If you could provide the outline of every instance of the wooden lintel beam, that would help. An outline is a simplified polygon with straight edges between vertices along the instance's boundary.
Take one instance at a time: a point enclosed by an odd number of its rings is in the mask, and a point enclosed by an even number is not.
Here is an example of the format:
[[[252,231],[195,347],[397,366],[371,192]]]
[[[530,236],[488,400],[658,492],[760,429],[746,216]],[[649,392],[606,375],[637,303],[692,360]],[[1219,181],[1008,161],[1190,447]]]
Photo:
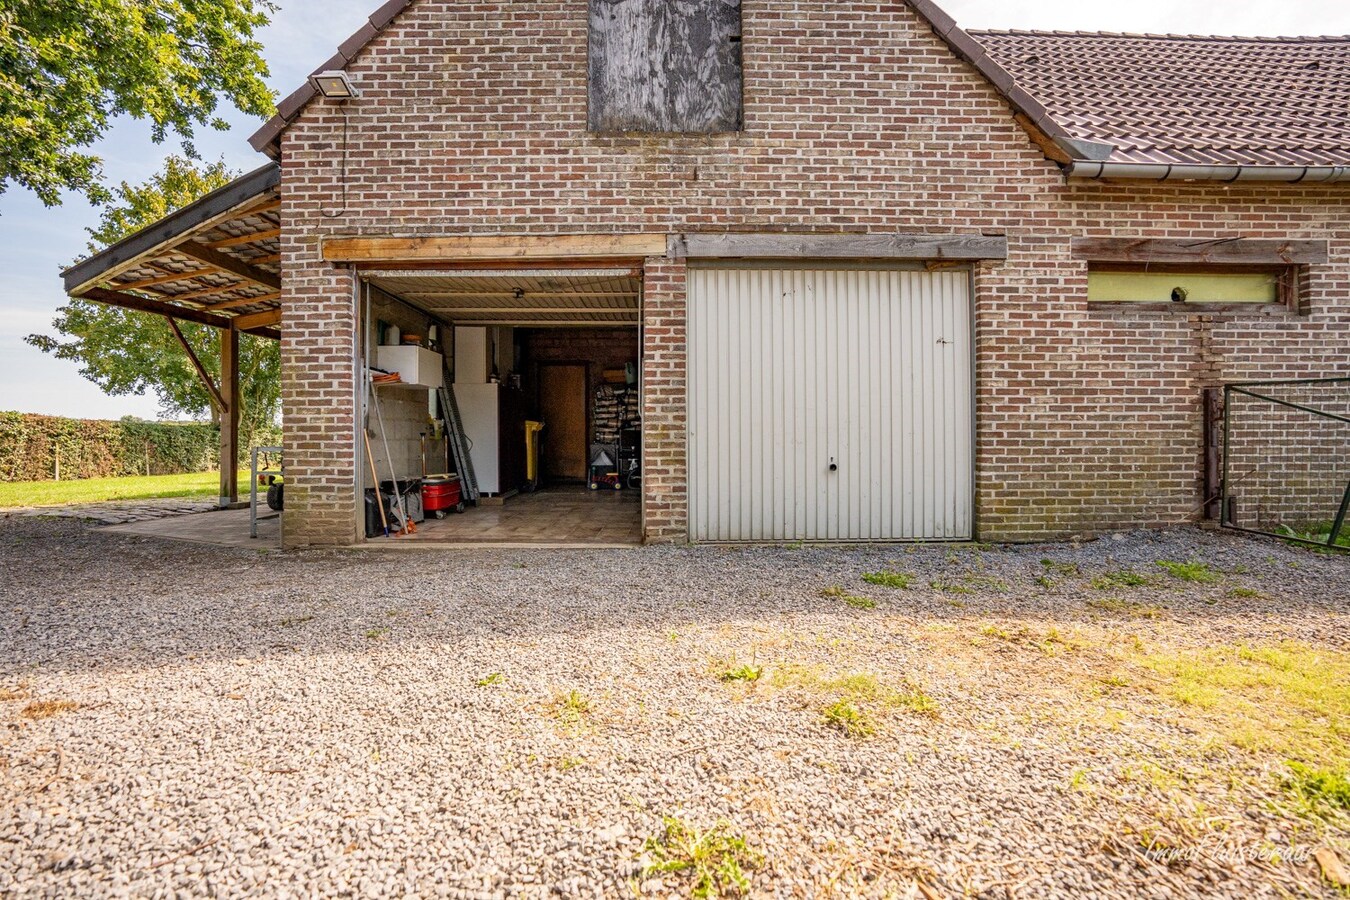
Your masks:
[[[1184,264],[1251,265],[1278,266],[1300,264],[1325,264],[1328,259],[1328,242],[1321,240],[1278,240],[1235,237],[1209,240],[1198,239],[1077,238],[1072,241],[1073,256],[1077,259],[1102,263],[1159,264],[1180,263]]]
[[[73,296],[77,296],[123,308],[167,316],[177,319],[220,328],[230,328],[230,319],[217,315],[198,309],[176,306],[170,303],[151,299],[132,294],[100,288],[89,288]]]
[[[1007,241],[1005,237],[977,235],[854,233],[839,234],[772,233],[692,233],[670,236],[669,256],[675,258],[872,259],[924,261],[933,259],[974,261],[1007,258]]]
[[[214,266],[209,265],[205,267],[187,272],[167,273],[163,275],[128,283],[115,283],[118,290],[141,290],[159,285],[182,281],[192,280],[198,277],[215,273],[219,270]]]
[[[281,309],[276,309],[237,317],[231,320],[234,328],[241,331],[250,331],[256,329],[277,326],[281,321]]]
[[[253,233],[210,242],[204,245],[211,249],[221,249],[275,238],[281,235],[282,229],[279,227]]]
[[[238,276],[275,291],[281,290],[281,282],[279,277],[198,242],[189,240],[177,245],[174,251],[208,264],[219,270]]]
[[[226,402],[219,389],[206,370],[194,350],[184,336],[177,322],[172,317],[164,316],[172,332],[184,350],[215,405],[218,413],[224,414],[227,410]]]
[[[664,233],[630,233],[622,234],[499,235],[397,238],[393,237],[354,237],[325,239],[322,250],[323,259],[332,262],[390,262],[450,260],[597,259],[665,256],[667,238]]]
[[[281,261],[281,254],[268,254],[268,255],[257,257],[249,261],[249,264],[254,266],[263,265],[274,265]]]
[[[278,300],[281,296],[280,291],[244,298],[235,298],[210,304],[205,307],[209,311],[214,311],[230,309]]]

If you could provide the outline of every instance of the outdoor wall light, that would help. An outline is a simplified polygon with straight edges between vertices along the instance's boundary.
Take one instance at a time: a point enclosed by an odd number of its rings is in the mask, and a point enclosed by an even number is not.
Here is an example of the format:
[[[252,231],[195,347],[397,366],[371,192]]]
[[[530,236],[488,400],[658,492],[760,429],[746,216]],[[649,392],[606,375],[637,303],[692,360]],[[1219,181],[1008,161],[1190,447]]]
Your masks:
[[[331,70],[317,73],[311,76],[309,80],[313,87],[324,97],[328,99],[339,100],[353,99],[359,96],[359,92],[345,71],[337,70]]]

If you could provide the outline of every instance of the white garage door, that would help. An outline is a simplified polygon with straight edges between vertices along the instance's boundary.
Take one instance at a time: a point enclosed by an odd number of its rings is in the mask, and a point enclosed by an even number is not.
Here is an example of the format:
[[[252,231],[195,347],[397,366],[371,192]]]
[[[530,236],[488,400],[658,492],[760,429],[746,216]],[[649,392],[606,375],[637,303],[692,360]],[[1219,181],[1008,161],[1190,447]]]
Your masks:
[[[968,273],[832,267],[822,264],[802,267],[702,267],[689,270],[688,339],[690,530],[694,541],[836,541],[970,539],[973,519],[973,416],[972,333]]]

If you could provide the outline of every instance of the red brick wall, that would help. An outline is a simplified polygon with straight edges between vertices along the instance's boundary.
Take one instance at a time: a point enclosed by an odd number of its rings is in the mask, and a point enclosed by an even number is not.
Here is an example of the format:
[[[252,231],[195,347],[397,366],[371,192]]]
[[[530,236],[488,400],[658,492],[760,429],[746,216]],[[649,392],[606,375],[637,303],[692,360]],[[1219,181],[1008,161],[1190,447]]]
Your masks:
[[[307,444],[288,459],[315,482],[298,502],[323,514],[303,527],[288,513],[289,537],[325,534],[342,510],[341,489],[351,464],[345,415],[326,406],[325,384],[342,386],[336,350],[345,339],[346,280],[317,260],[312,239],[321,234],[425,234],[755,230],[998,233],[1009,237],[1009,260],[979,266],[976,278],[978,381],[978,529],[985,539],[1037,539],[1185,520],[1199,504],[1200,386],[1234,378],[1316,376],[1344,370],[1350,323],[1350,190],[1344,186],[1068,185],[1015,124],[1002,100],[973,70],[958,61],[905,4],[806,0],[744,0],[745,130],[739,134],[698,137],[590,135],[586,129],[586,0],[421,0],[349,66],[363,96],[346,107],[350,128],[346,211],[329,219],[343,204],[338,180],[342,118],[333,104],[314,102],[283,136],[288,328],[292,330],[285,422]],[[1309,273],[1309,315],[1108,313],[1085,308],[1086,268],[1069,257],[1070,239],[1082,235],[1205,238],[1233,236],[1331,238],[1332,262]],[[649,538],[682,539],[685,530],[683,267],[663,259],[646,266],[646,507]]]

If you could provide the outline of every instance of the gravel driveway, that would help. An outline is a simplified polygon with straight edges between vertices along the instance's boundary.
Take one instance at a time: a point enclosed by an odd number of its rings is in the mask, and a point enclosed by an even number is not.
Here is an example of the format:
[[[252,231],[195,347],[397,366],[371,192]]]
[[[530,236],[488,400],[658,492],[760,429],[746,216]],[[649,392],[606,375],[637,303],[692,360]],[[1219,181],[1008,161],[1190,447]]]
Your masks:
[[[734,891],[738,869],[751,896],[1042,897],[1054,896],[1239,897],[1336,894],[1312,853],[1328,849],[1350,864],[1346,811],[1290,789],[1288,760],[1301,754],[1344,766],[1347,730],[1338,693],[1294,695],[1312,678],[1346,665],[1350,560],[1242,537],[1181,528],[1072,546],[704,549],[259,554],[108,535],[75,522],[12,518],[0,527],[0,896],[189,896],[688,896],[703,866],[712,886]],[[1209,672],[1268,663],[1272,679],[1302,664],[1299,683],[1207,682]],[[683,828],[711,830],[691,855],[679,846]],[[1254,736],[1242,723],[1279,725]]]

